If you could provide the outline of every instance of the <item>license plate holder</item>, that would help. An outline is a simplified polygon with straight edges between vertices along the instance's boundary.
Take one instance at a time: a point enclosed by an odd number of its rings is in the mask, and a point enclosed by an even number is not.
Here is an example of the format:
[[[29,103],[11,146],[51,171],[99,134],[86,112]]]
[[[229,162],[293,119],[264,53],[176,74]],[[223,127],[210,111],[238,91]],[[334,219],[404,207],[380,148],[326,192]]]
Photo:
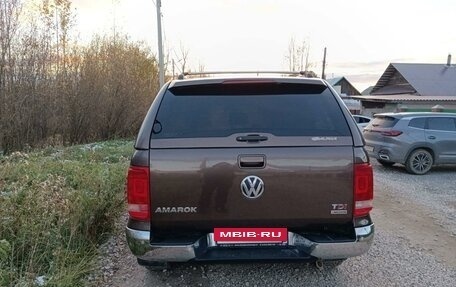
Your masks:
[[[287,228],[260,228],[257,227],[253,228],[214,228],[214,240],[217,245],[224,245],[247,246],[253,246],[286,245],[288,241],[288,233]]]

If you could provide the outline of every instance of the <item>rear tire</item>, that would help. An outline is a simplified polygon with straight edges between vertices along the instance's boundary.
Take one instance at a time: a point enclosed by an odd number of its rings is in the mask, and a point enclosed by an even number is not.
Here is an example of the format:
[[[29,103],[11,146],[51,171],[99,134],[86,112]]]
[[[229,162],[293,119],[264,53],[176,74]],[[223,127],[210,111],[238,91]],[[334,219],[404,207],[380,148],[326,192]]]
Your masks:
[[[378,162],[382,165],[386,167],[390,167],[394,165],[396,163],[394,162],[388,161],[381,159],[377,159]]]
[[[409,156],[406,162],[405,166],[407,171],[412,174],[421,175],[425,174],[432,168],[433,162],[433,157],[431,153],[424,149],[417,149],[412,152]]]

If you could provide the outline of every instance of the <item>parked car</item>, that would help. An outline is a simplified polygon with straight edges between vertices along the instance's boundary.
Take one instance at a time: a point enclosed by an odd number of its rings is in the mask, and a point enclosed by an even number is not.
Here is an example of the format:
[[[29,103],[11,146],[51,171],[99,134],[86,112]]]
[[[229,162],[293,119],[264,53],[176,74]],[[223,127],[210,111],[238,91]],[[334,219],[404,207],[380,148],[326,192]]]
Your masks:
[[[409,173],[422,175],[426,173],[431,169],[433,165],[444,164],[456,164],[456,114],[446,113],[432,113],[384,113],[375,115],[373,121],[365,128],[363,133],[366,143],[366,149],[371,157],[377,158],[378,162],[385,166],[391,166],[396,163],[404,164]]]
[[[307,260],[319,262],[334,260],[338,263],[347,258],[360,255],[367,252],[373,240],[374,228],[370,215],[373,197],[373,174],[362,136],[340,97],[325,80],[294,77],[263,78],[259,77],[176,79],[165,85],[154,100],[139,132],[127,177],[127,190],[129,219],[126,229],[127,242],[138,263],[153,268],[163,268],[170,262],[229,260]]]
[[[353,117],[355,120],[358,126],[361,131],[367,126],[372,119],[372,118],[364,116],[358,115],[353,115]]]

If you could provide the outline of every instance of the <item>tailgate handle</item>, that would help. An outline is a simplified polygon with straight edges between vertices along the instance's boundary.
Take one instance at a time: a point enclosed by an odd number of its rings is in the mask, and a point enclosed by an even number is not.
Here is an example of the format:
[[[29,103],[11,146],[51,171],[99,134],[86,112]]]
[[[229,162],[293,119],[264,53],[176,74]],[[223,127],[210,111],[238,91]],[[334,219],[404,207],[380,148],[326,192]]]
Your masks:
[[[265,166],[265,156],[263,155],[257,155],[253,156],[239,156],[239,166],[242,168],[264,168]]]
[[[268,137],[259,135],[257,134],[253,134],[249,135],[243,136],[239,136],[235,139],[238,141],[243,142],[255,142],[264,141],[268,140]]]

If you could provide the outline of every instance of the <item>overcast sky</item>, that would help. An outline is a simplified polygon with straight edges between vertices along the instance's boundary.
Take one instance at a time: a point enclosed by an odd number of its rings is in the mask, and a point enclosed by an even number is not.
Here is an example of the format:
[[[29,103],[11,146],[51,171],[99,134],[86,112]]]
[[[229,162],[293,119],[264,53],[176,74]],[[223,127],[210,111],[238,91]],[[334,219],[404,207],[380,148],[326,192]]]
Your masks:
[[[286,70],[288,66],[285,56],[290,39],[309,42],[310,48],[310,61],[316,64],[312,69],[321,76],[323,48],[327,46],[327,77],[344,75],[361,91],[368,86],[374,84],[390,62],[446,63],[447,54],[451,52],[456,63],[456,0],[421,1],[417,0],[384,0],[380,1],[348,0],[343,1],[333,0],[306,1],[296,0],[162,0],[162,19],[166,44],[171,50],[171,56],[177,59],[181,44],[188,50],[191,68],[197,69],[199,64],[204,65],[206,71],[222,70]],[[87,40],[95,33],[112,32],[114,25],[116,30],[130,35],[132,39],[145,41],[157,52],[157,28],[155,0],[73,0],[78,22],[76,27],[82,39]]]

